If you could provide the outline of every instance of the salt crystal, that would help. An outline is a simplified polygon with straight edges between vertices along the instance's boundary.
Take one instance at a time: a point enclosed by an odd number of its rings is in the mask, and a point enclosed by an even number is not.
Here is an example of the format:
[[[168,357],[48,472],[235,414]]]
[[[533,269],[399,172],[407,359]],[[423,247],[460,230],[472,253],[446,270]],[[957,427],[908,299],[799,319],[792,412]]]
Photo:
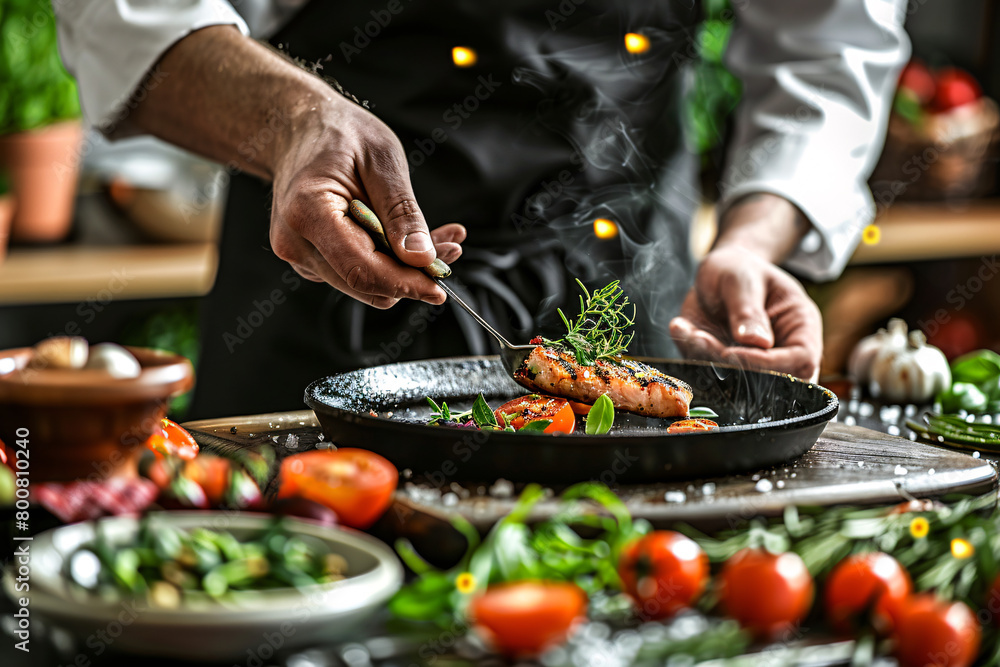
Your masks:
[[[285,447],[289,449],[294,449],[298,448],[298,437],[294,434],[287,434],[285,441]]]
[[[686,500],[686,494],[682,491],[667,491],[664,495],[665,502],[670,503],[684,503]]]
[[[496,481],[490,488],[489,492],[492,496],[500,498],[501,497],[509,497],[513,495],[514,489],[513,483],[508,480],[501,478]]]
[[[862,461],[858,461],[857,463],[858,467],[862,467],[864,466],[864,462]]]
[[[844,424],[850,426],[856,425],[856,420],[854,416],[850,415],[847,415],[844,420]]]
[[[702,493],[707,496],[708,495],[713,495],[716,490],[716,483],[708,482],[702,485]]]
[[[444,494],[442,498],[442,503],[446,506],[454,506],[458,504],[459,498],[454,492],[449,492]]]
[[[760,479],[755,486],[755,490],[759,492],[765,493],[769,492],[773,489],[773,485],[771,481],[767,479]]]
[[[889,435],[897,436],[900,434],[900,430],[898,426],[894,425],[889,425],[887,431]]]
[[[912,404],[907,404],[905,407],[905,416],[910,417],[915,416],[917,409],[916,405]]]
[[[979,451],[974,451],[972,455],[973,458],[975,459],[979,459],[981,455]]]
[[[325,439],[325,434],[321,433],[318,436],[318,440],[319,442],[323,442]]]
[[[935,470],[934,468],[930,468],[927,472],[928,475],[933,475],[935,474]]]
[[[751,479],[754,481],[756,481],[760,479],[762,475],[758,474],[754,474]]]
[[[896,465],[894,470],[894,474],[897,475],[906,475],[908,472],[907,468],[901,465]]]

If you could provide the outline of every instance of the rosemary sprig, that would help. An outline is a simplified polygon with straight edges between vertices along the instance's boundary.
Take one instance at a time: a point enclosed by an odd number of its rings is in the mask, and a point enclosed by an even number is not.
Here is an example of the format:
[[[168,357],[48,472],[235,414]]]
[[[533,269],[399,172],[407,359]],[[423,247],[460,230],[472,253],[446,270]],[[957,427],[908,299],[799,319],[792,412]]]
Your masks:
[[[561,309],[556,309],[567,329],[567,334],[561,338],[553,340],[543,339],[546,345],[559,347],[574,352],[578,363],[582,365],[593,365],[597,359],[613,357],[626,351],[635,333],[624,333],[626,329],[634,324],[635,307],[623,293],[617,280],[600,289],[590,293],[581,281],[576,281],[586,297],[580,295],[580,314],[572,324]],[[631,305],[631,314],[626,313]]]

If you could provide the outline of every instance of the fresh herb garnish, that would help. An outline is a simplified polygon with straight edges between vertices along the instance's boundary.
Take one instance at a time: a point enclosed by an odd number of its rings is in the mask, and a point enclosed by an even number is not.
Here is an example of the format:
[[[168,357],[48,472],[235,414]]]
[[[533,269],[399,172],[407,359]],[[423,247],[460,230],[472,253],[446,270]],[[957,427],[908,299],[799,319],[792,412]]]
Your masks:
[[[606,394],[602,394],[595,402],[591,408],[586,418],[585,433],[589,435],[606,434],[610,429],[614,422],[615,412],[613,401]]]
[[[433,410],[428,421],[428,425],[435,425],[442,421],[447,422],[456,422],[460,423],[468,420],[472,414],[472,410],[452,413],[446,402],[442,402],[439,406],[431,397],[426,397],[426,400]]]
[[[549,419],[538,419],[524,424],[519,430],[519,432],[544,432],[547,427],[553,422]]]
[[[710,408],[704,407],[694,407],[689,409],[689,418],[717,418],[718,414]]]
[[[571,324],[561,309],[556,309],[568,331],[564,337],[552,340],[543,339],[546,345],[559,347],[574,352],[578,363],[582,365],[593,365],[597,359],[613,357],[626,351],[633,337],[633,333],[625,334],[625,329],[634,323],[635,307],[623,293],[619,285],[619,281],[614,281],[602,289],[590,293],[581,281],[576,280],[586,297],[580,296],[580,316]],[[631,305],[631,315],[626,313]]]
[[[499,429],[501,428],[496,419],[494,412],[485,399],[481,392],[475,400],[472,409],[472,417],[476,424],[481,428],[488,428]]]

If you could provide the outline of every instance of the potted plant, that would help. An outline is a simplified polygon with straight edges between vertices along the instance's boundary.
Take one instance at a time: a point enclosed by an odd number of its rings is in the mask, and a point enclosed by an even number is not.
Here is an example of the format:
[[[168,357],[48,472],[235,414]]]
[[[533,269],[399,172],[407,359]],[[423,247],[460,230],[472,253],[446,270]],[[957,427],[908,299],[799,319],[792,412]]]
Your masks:
[[[37,0],[0,0],[0,170],[7,172],[16,204],[11,229],[11,238],[16,241],[49,242],[64,239],[70,228],[77,180],[82,129],[79,121],[80,111],[75,83],[63,67],[58,51],[54,16],[48,5]]]
[[[14,201],[9,192],[9,184],[5,174],[0,170],[0,262],[2,262],[5,256],[10,233],[10,227],[14,209]]]

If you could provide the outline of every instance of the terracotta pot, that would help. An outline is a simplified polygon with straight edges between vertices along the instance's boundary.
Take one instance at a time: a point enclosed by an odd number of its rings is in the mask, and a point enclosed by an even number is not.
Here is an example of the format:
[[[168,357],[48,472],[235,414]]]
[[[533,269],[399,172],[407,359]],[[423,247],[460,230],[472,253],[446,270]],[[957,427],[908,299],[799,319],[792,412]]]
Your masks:
[[[143,444],[166,413],[169,399],[190,389],[194,380],[193,368],[188,360],[178,355],[156,350],[130,347],[143,369],[137,378],[116,379],[99,370],[30,369],[28,365],[34,353],[32,347],[0,351],[0,440],[6,443],[8,457],[23,439],[29,448],[31,479],[38,481],[96,480],[127,474],[135,449]]]
[[[11,228],[11,239],[15,241],[50,242],[62,240],[70,230],[78,177],[82,128],[78,121],[58,123],[41,129],[0,136],[0,170],[5,171],[9,177],[12,193],[17,202]]]
[[[6,194],[0,196],[0,264],[5,257],[10,234],[10,230],[14,209],[15,202],[12,196]]]

